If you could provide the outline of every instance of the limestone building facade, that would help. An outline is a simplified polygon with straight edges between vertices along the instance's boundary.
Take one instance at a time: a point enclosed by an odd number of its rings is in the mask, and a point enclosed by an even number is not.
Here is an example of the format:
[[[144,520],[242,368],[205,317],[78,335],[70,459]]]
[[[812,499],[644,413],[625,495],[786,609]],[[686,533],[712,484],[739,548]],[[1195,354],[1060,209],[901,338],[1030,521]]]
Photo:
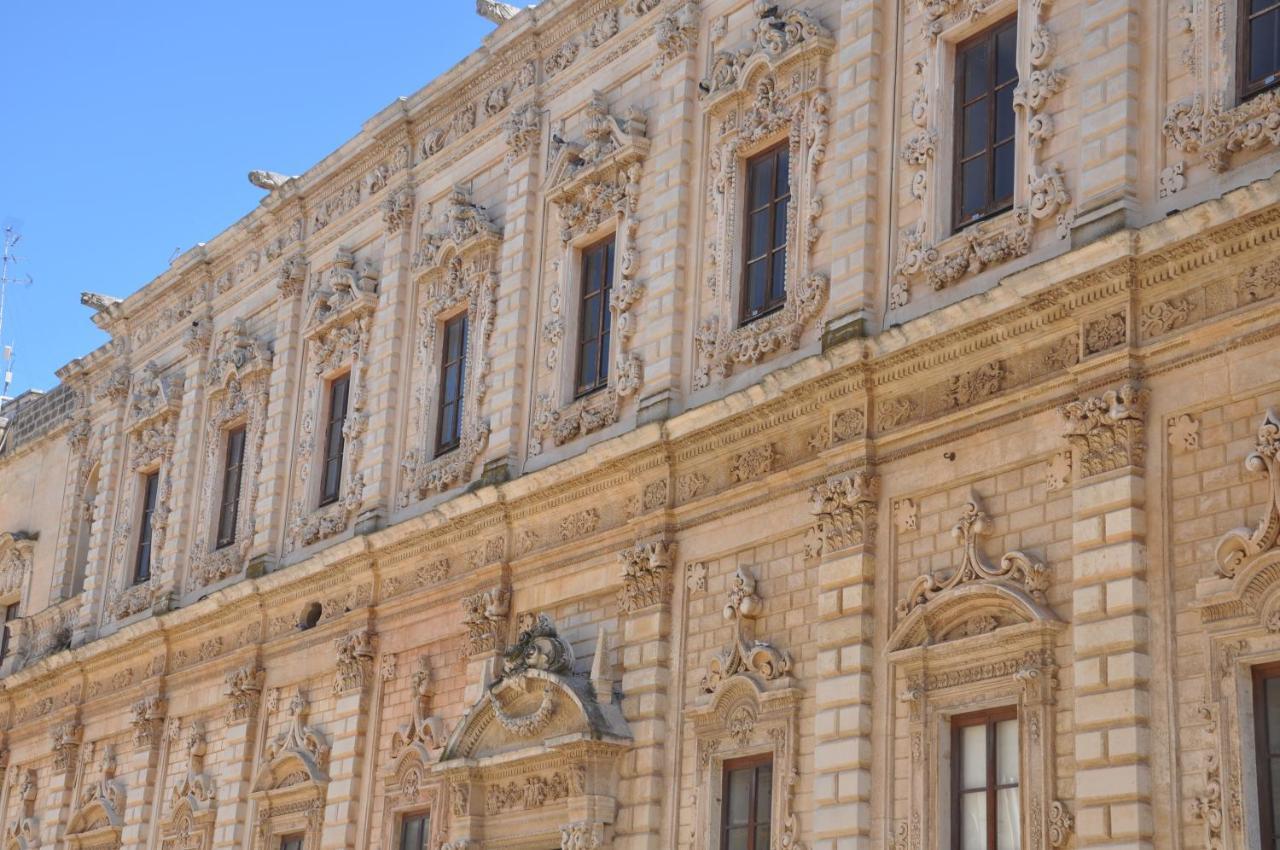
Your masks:
[[[7,621],[0,674],[0,812],[5,850],[664,850],[949,850],[953,848],[1272,848],[1279,786],[1280,639],[1280,125],[1275,6],[1226,0],[776,0],[546,0],[527,10],[480,3],[501,24],[467,60],[369,120],[357,136],[299,177],[255,171],[261,205],[129,297],[84,296],[111,342],[62,368],[58,388],[7,404],[0,461],[0,603]]]

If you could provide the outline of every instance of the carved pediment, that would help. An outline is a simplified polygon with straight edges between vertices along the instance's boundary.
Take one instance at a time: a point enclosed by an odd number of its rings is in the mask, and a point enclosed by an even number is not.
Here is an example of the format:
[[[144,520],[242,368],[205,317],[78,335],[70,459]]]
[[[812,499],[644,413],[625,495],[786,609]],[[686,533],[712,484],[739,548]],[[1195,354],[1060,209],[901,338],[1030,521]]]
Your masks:
[[[403,725],[393,734],[391,744],[392,763],[389,772],[391,776],[396,777],[397,785],[403,789],[406,781],[405,772],[415,764],[422,767],[434,761],[435,756],[446,743],[443,720],[431,713],[431,700],[434,694],[430,670],[426,656],[418,658],[418,667],[412,678],[414,700],[412,717],[409,723]]]
[[[181,402],[184,381],[180,375],[164,375],[160,366],[153,361],[147,363],[140,374],[132,382],[133,390],[128,409],[131,428],[139,429],[159,418],[169,415],[175,415]]]
[[[474,759],[545,745],[547,739],[563,740],[629,741],[631,736],[620,710],[613,702],[611,693],[601,702],[591,681],[571,673],[573,655],[568,643],[559,637],[549,619],[541,615],[530,629],[523,631],[510,649],[503,656],[500,678],[488,686],[449,738],[441,758],[443,762],[461,758]]]
[[[125,798],[124,784],[115,779],[116,757],[113,748],[109,745],[104,748],[99,779],[85,788],[67,824],[66,837],[72,847],[108,848],[119,846]]]
[[[474,203],[471,192],[465,187],[455,186],[450,194],[438,229],[431,229],[429,219],[424,219],[420,229],[417,247],[412,259],[412,266],[417,272],[445,267],[449,259],[456,257],[468,257],[477,252],[496,252],[502,240],[502,228],[493,222],[485,208]]]
[[[740,566],[729,582],[728,604],[723,609],[724,618],[734,623],[734,639],[710,659],[702,683],[702,691],[713,695],[724,689],[731,680],[737,678],[747,678],[759,685],[777,680],[786,686],[791,670],[791,660],[789,655],[769,642],[755,639],[755,622],[763,613],[763,601],[757,592],[757,582],[747,566]]]
[[[262,766],[255,777],[252,788],[254,794],[269,794],[299,786],[318,787],[328,783],[327,773],[329,746],[320,733],[306,724],[309,706],[304,695],[299,691],[293,697],[289,707],[290,721],[285,730],[266,746]]]
[[[548,174],[548,185],[554,189],[551,195],[552,202],[562,205],[573,198],[588,181],[639,161],[648,154],[650,143],[647,137],[647,118],[638,110],[633,107],[623,119],[611,114],[606,100],[601,92],[595,90],[584,111],[585,125],[582,142],[552,140],[557,145]]]
[[[778,69],[790,64],[798,58],[814,52],[826,56],[834,50],[834,42],[828,30],[807,11],[800,9],[782,9],[778,3],[757,0],[754,9],[757,19],[752,29],[752,43],[737,50],[717,52],[713,58],[711,73],[700,85],[704,95],[713,105],[726,94],[741,91],[758,68]]]
[[[338,324],[345,323],[354,317],[366,315],[373,312],[377,305],[378,275],[371,261],[365,260],[357,271],[355,256],[340,249],[330,267],[316,275],[316,282],[311,294],[306,323],[307,335],[314,338]]]
[[[250,335],[244,318],[237,318],[229,328],[223,330],[217,340],[206,375],[206,385],[212,388],[225,388],[232,379],[242,384],[253,375],[270,370],[273,354],[269,344]]]

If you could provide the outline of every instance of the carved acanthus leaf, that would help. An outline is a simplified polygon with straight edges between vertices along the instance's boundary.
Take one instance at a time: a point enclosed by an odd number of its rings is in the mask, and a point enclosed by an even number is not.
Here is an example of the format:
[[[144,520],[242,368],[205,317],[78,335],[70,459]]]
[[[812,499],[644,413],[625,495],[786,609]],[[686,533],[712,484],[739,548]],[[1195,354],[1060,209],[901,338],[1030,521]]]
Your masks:
[[[1227,577],[1234,577],[1248,560],[1275,548],[1280,537],[1280,419],[1274,410],[1268,410],[1258,430],[1255,448],[1245,459],[1245,470],[1255,474],[1264,473],[1267,478],[1267,504],[1256,527],[1235,529],[1225,534],[1218,544],[1216,555],[1218,574]]]

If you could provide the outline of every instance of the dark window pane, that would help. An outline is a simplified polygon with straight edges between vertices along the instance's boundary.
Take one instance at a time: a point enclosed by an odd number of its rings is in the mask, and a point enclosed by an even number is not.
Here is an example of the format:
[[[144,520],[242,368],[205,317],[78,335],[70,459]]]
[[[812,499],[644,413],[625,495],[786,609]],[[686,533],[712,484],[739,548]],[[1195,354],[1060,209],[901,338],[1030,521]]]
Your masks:
[[[738,769],[730,772],[728,778],[727,801],[727,822],[730,826],[748,824],[750,817],[751,787],[754,775],[753,769]]]
[[[968,157],[984,150],[988,145],[990,133],[988,110],[988,101],[983,99],[964,107],[962,118],[963,124],[963,135],[961,151],[962,157]]]
[[[763,309],[765,305],[768,268],[768,260],[760,260],[749,265],[747,279],[747,299],[748,313],[753,314]]]
[[[766,209],[751,213],[748,252],[748,259],[755,259],[763,256],[770,247],[770,209]]]
[[[783,197],[789,195],[790,191],[789,180],[789,150],[786,146],[778,148],[777,161],[777,197]]]
[[[749,828],[745,827],[741,827],[728,830],[725,845],[726,850],[748,850]]]
[[[772,199],[773,195],[774,161],[772,157],[763,157],[750,171],[750,203],[752,208],[757,208]]]
[[[785,250],[779,250],[774,256],[771,270],[772,274],[769,297],[771,305],[777,305],[785,300]]]
[[[235,537],[243,468],[245,432],[244,427],[239,427],[227,432],[218,526],[216,538],[216,547],[221,548],[234,543]]]
[[[343,429],[348,405],[349,375],[343,375],[331,381],[328,403],[328,413],[326,429],[325,452],[320,501],[321,506],[335,502],[339,499],[344,446]]]
[[[1013,194],[1014,172],[1014,145],[1011,141],[995,148],[995,182],[993,194],[993,200],[1011,199]]]
[[[758,823],[768,823],[771,819],[772,789],[772,770],[771,765],[765,765],[757,769],[756,784],[756,805],[755,818]]]
[[[1006,83],[1017,78],[1016,59],[1016,43],[1017,33],[1016,26],[1010,26],[999,31],[996,35],[996,74],[995,83],[1000,84]]]
[[[985,206],[988,195],[988,174],[986,157],[982,156],[963,164],[961,176],[962,204],[961,211],[963,219],[982,212]]]
[[[988,49],[986,43],[980,43],[963,51],[961,58],[961,65],[964,82],[962,96],[965,102],[969,101],[985,92],[989,84]]]
[[[581,295],[579,300],[578,331],[577,395],[584,395],[607,385],[607,362],[609,351],[610,298],[615,246],[614,237],[610,236],[605,240],[583,250],[581,260]]]
[[[998,91],[996,95],[995,114],[995,129],[994,138],[998,141],[1011,139],[1014,133],[1015,119],[1015,114],[1013,106],[1013,100],[1014,86],[1006,86]]]
[[[1267,734],[1269,745],[1267,752],[1272,753],[1280,752],[1280,676],[1265,680],[1265,697]]]
[[[785,247],[787,236],[786,228],[787,226],[787,215],[789,200],[786,198],[780,199],[775,207],[773,241],[772,246],[776,248],[779,247]]]

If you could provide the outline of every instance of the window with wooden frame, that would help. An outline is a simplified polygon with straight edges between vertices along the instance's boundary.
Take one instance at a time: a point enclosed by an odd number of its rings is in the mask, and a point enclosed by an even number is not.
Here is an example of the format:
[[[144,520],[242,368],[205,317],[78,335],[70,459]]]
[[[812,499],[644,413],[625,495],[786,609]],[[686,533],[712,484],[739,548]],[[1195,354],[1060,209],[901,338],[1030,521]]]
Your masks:
[[[728,760],[723,765],[721,842],[718,850],[769,850],[771,843],[772,787],[773,762],[771,754]]]
[[[303,850],[305,838],[305,834],[301,833],[294,833],[281,836],[279,840],[279,850]]]
[[[142,483],[143,501],[140,529],[135,558],[133,584],[139,584],[148,581],[151,576],[153,537],[152,523],[158,497],[159,471],[154,471],[144,475]]]
[[[467,334],[467,313],[462,312],[444,322],[443,328],[440,373],[440,403],[436,442],[436,455],[442,454],[457,448],[461,439]]]
[[[789,159],[789,142],[784,142],[746,160],[747,191],[744,236],[744,261],[741,321],[745,323],[785,306],[786,298],[785,282],[787,239],[787,217],[790,198]]]
[[[1242,0],[1238,14],[1238,59],[1237,76],[1239,80],[1239,94],[1241,101],[1274,88],[1280,81],[1280,0]]]
[[[611,325],[610,301],[615,253],[615,236],[611,235],[583,249],[581,253],[581,279],[579,308],[577,362],[575,389],[575,397],[582,397],[608,385]]]
[[[1265,850],[1280,850],[1280,662],[1256,667],[1252,670],[1255,741],[1259,823],[1261,846]]]
[[[1011,706],[953,717],[951,721],[952,733],[952,850],[1017,850],[1021,849],[1020,764],[1019,730],[1016,707]]]
[[[0,662],[3,662],[8,656],[11,645],[11,630],[10,623],[18,617],[19,607],[19,602],[14,602],[4,606],[3,617],[3,625],[0,629]]]
[[[331,380],[329,385],[322,473],[319,505],[324,506],[336,502],[339,498],[341,490],[341,479],[345,441],[343,430],[348,407],[350,382],[350,376],[348,372]]]
[[[430,815],[424,812],[406,814],[401,818],[398,850],[427,850],[430,833]]]
[[[221,494],[215,547],[220,549],[235,543],[242,478],[246,430],[243,425],[226,432]]]
[[[954,168],[953,229],[957,230],[1010,209],[1013,203],[1015,172],[1015,115],[1013,100],[1018,81],[1017,58],[1017,18],[1012,17],[958,44],[956,48],[956,128]]]

